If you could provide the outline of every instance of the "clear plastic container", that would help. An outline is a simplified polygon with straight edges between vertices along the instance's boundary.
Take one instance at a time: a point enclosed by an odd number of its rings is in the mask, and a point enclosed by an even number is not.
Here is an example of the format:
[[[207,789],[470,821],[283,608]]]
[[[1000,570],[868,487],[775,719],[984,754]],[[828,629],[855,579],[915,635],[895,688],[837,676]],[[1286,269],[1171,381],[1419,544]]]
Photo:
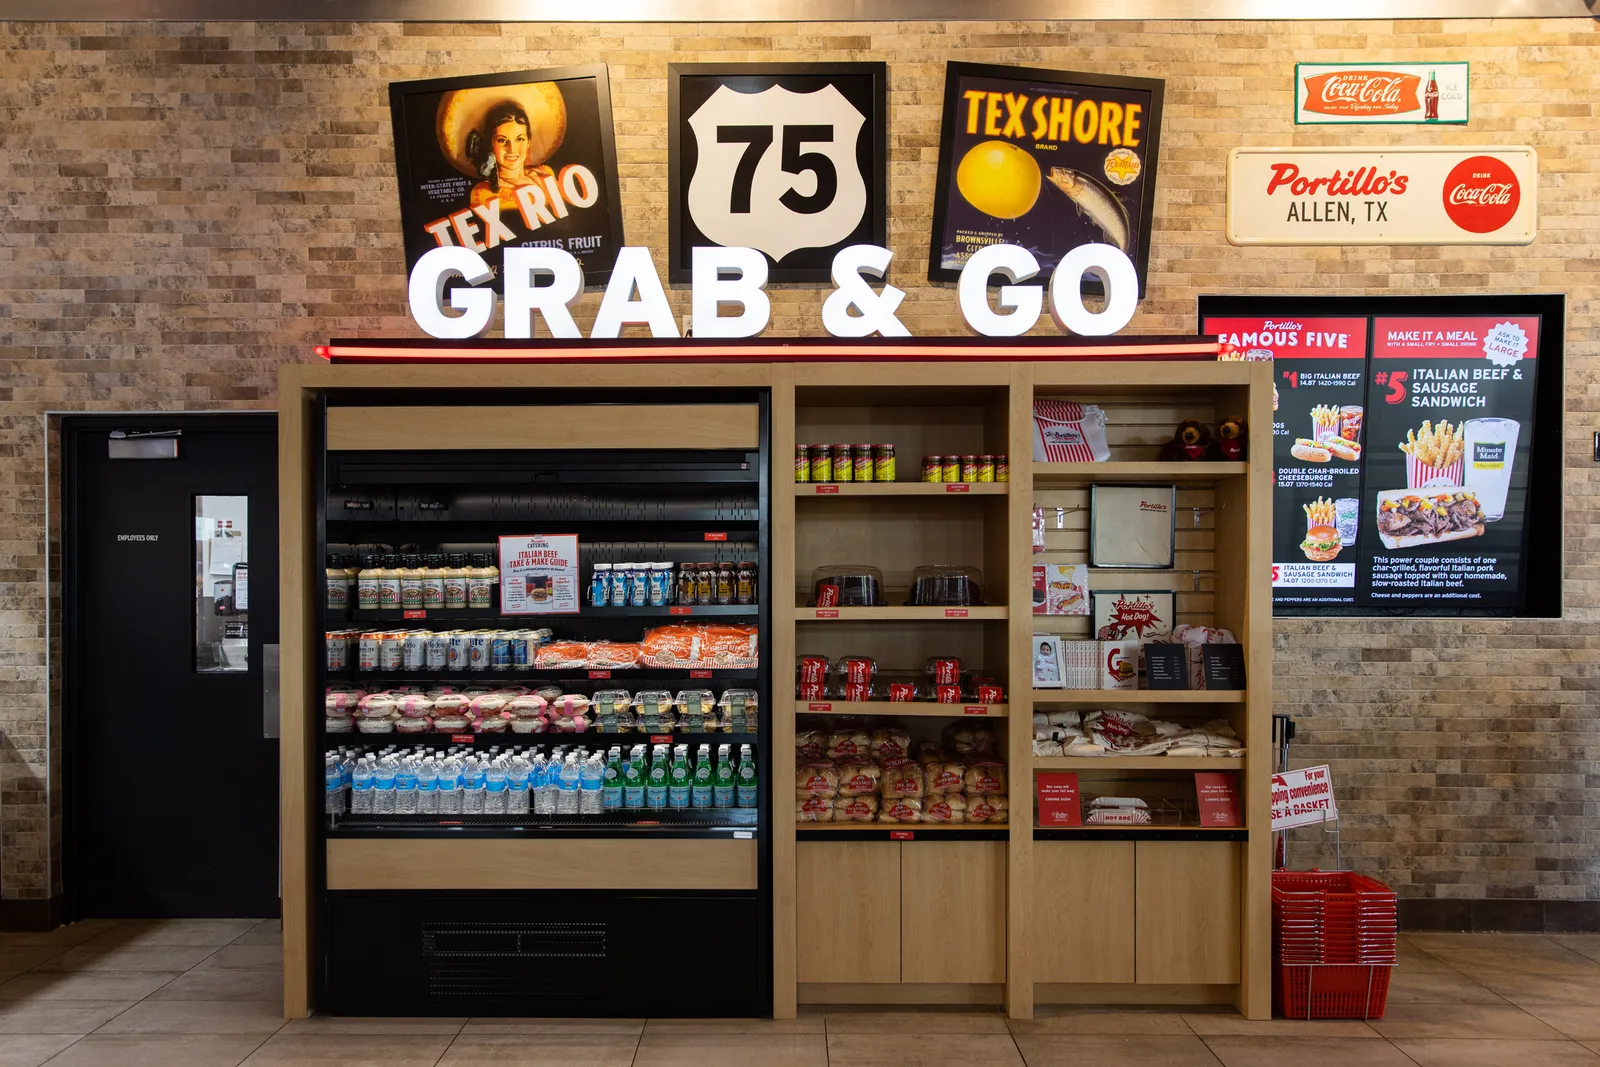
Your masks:
[[[915,568],[910,595],[907,601],[907,606],[980,606],[984,604],[982,593],[982,574],[978,568],[952,565],[926,565]]]
[[[813,592],[808,606],[825,607],[885,606],[882,573],[878,568],[866,565],[848,564],[835,564],[816,569],[812,575]]]

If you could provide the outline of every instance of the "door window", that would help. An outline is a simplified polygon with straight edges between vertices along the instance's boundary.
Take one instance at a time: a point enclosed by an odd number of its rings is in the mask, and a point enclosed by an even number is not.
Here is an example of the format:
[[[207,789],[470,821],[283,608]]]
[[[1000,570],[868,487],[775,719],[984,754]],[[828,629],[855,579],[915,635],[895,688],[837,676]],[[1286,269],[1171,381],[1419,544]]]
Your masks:
[[[194,497],[195,537],[195,625],[194,670],[203,673],[245,672],[248,668],[248,500],[247,496],[199,495]]]

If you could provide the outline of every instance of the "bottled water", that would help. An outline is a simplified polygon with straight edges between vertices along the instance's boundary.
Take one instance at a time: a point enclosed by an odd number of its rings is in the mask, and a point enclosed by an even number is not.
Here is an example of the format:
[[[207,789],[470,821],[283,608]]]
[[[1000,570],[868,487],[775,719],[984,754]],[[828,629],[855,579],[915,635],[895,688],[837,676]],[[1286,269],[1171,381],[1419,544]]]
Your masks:
[[[503,815],[506,811],[507,772],[504,757],[497,757],[491,761],[485,769],[484,776],[485,801],[483,810],[486,815]]]
[[[375,776],[373,814],[395,814],[395,775],[398,761],[392,756],[384,756],[378,762]]]
[[[579,815],[579,795],[581,784],[581,770],[578,764],[576,753],[569,753],[562,762],[559,775],[556,814],[561,815]]]
[[[375,776],[370,757],[364,757],[357,761],[352,771],[351,813],[356,814],[371,814],[374,809]]]
[[[510,759],[507,769],[507,785],[506,813],[512,815],[525,815],[530,811],[529,796],[529,782],[532,766],[523,756],[517,755]]]
[[[416,762],[411,757],[399,761],[395,773],[394,783],[395,797],[395,814],[413,815],[417,813],[418,805]]]
[[[438,810],[440,815],[457,815],[462,813],[462,793],[460,787],[461,761],[457,757],[449,756],[440,762],[437,784],[439,793]]]
[[[714,806],[720,808],[733,807],[735,800],[735,777],[730,755],[730,745],[724,744],[718,747],[717,763],[713,783]]]
[[[460,788],[462,796],[462,814],[483,814],[485,801],[484,786],[484,774],[477,758],[469,755],[464,762],[460,782]]]
[[[337,753],[327,755],[325,762],[325,814],[338,815],[344,814],[346,809],[342,770]]]
[[[432,755],[427,755],[419,762],[417,773],[417,810],[419,814],[431,815],[437,814],[439,801],[438,786],[438,762]]]
[[[553,815],[556,811],[556,794],[558,790],[559,767],[540,755],[535,759],[533,772],[530,778],[530,790],[536,814],[545,815]]]
[[[579,810],[580,814],[589,815],[598,815],[602,813],[603,807],[602,787],[604,779],[604,767],[599,755],[591,755],[584,763],[581,771]]]

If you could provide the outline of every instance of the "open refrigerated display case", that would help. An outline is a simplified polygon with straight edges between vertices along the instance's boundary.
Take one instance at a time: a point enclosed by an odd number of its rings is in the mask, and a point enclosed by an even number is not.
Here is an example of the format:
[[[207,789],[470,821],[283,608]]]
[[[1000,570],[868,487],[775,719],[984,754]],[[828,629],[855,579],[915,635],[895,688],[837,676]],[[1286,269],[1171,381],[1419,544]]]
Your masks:
[[[318,674],[322,776],[319,1002],[337,1014],[547,1014],[756,1015],[770,1011],[767,746],[770,685],[763,637],[768,622],[767,396],[731,393],[687,413],[648,397],[568,395],[457,397],[430,412],[370,397],[325,399],[319,556],[328,566],[320,623],[325,651]],[[709,997],[664,987],[651,963],[667,943],[738,951],[753,978]],[[518,425],[571,426],[573,447],[518,447]],[[486,424],[514,447],[460,447]],[[677,419],[699,420],[693,432],[674,432]],[[443,437],[418,431],[423,423],[447,428]]]

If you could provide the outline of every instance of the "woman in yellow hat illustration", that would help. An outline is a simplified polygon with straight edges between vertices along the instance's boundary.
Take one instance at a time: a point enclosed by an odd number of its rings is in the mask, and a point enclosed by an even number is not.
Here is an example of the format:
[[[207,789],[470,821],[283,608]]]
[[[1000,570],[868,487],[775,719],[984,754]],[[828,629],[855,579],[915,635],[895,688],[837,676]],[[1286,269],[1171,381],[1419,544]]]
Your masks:
[[[469,203],[474,209],[498,198],[502,212],[517,211],[517,189],[554,176],[554,169],[544,164],[563,143],[567,124],[566,106],[558,86],[553,81],[455,90],[442,95],[437,114],[437,132],[440,151],[462,174],[481,179],[471,190]]]

